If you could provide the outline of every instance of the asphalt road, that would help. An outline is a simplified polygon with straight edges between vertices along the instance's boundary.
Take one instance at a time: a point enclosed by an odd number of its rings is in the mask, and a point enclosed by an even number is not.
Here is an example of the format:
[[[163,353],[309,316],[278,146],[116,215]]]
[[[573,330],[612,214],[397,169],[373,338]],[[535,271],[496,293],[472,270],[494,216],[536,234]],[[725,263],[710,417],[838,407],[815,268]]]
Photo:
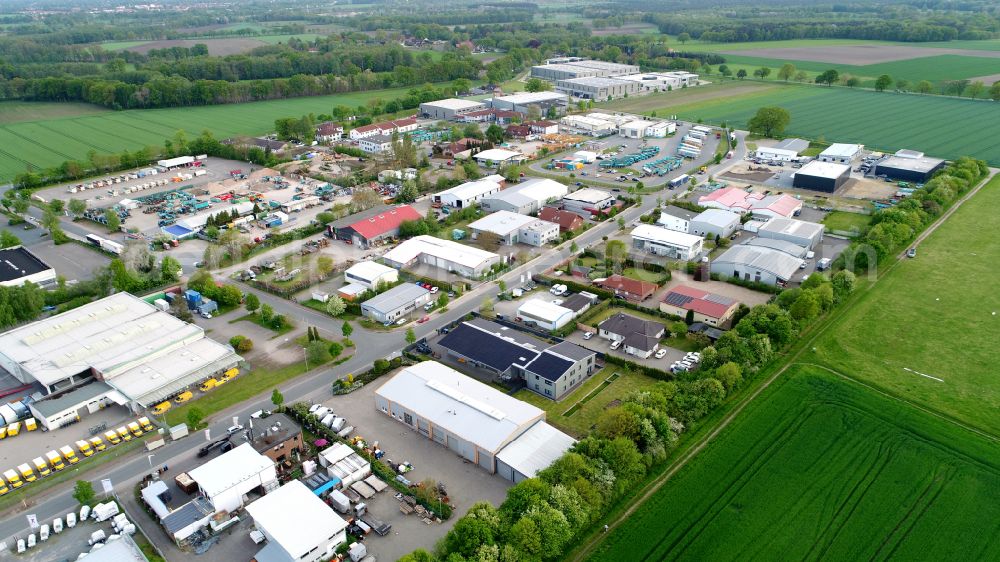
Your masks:
[[[329,397],[331,382],[348,374],[364,371],[377,359],[391,356],[406,345],[402,328],[391,332],[371,331],[357,325],[351,339],[361,344],[351,359],[336,367],[315,371],[292,380],[279,387],[287,403]],[[41,521],[61,515],[76,507],[77,503],[71,496],[73,483],[69,482],[49,490],[37,497],[26,496],[27,507],[20,504],[0,515],[0,541],[27,530],[26,513],[36,514]],[[418,339],[429,336],[442,327],[479,308],[485,297],[494,297],[498,291],[496,281],[480,285],[451,302],[445,314],[434,314],[431,320],[423,324],[411,324]],[[110,477],[119,495],[130,495],[133,485],[152,469],[144,451],[135,456],[113,461],[88,475],[99,492],[101,479]],[[209,430],[213,439],[224,435],[236,415],[244,423],[252,412],[273,407],[269,390],[255,398],[213,415]],[[321,313],[285,300],[268,296],[267,300],[277,311],[331,333],[339,334],[341,322]],[[194,434],[155,450],[155,465],[178,464],[191,460],[206,440],[202,434]],[[516,287],[525,272],[539,273],[569,257],[571,243],[567,242],[542,254],[539,258],[519,266],[502,276],[509,287]],[[603,236],[617,231],[616,221],[606,221],[573,239],[580,248],[600,243]],[[620,215],[628,224],[656,207],[657,194],[644,196],[641,206],[629,208]],[[745,133],[738,133],[741,139],[737,152],[732,159],[710,168],[709,173],[717,175],[743,158]],[[84,231],[64,220],[63,228],[68,232]],[[676,196],[677,192],[663,190],[658,194],[667,199]],[[39,209],[32,208],[31,214],[41,216]],[[258,292],[249,286],[243,286],[245,291]]]

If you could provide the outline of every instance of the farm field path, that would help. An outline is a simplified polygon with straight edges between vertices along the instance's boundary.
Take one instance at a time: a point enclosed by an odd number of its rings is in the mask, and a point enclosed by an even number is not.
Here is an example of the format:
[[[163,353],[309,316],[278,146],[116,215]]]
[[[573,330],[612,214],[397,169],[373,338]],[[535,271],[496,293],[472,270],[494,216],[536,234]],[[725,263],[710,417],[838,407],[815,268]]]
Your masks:
[[[659,476],[652,481],[634,498],[629,506],[608,523],[608,533],[620,528],[677,474],[687,466],[711,443],[715,442],[723,431],[732,424],[733,420],[792,367],[812,365],[809,361],[799,362],[804,353],[815,352],[814,344],[840,319],[848,305],[859,301],[863,296],[871,293],[879,284],[904,258],[900,256],[884,270],[878,272],[878,276],[872,283],[862,284],[850,302],[839,308],[836,313],[822,320],[806,340],[801,340],[794,348],[784,364],[743,398],[696,444],[682,454]],[[982,189],[996,178],[997,170],[993,169],[989,175],[953,205],[923,232],[914,243],[918,244],[935,231]],[[595,533],[587,538],[565,558],[575,562],[586,560],[607,540],[609,535],[604,533]],[[959,428],[969,431],[993,442],[999,441],[997,436],[934,412],[935,418]],[[902,397],[878,391],[879,396],[889,397],[903,405],[927,413],[927,409]],[[868,385],[823,365],[824,370],[868,388]]]

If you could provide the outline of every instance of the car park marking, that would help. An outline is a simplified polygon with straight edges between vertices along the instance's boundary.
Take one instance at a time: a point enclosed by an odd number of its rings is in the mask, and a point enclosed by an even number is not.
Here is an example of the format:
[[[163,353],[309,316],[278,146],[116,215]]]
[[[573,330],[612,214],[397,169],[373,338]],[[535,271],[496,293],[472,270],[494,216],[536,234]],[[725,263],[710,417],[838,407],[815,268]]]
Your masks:
[[[940,382],[945,382],[943,379],[922,373],[906,367],[903,367],[903,370]]]

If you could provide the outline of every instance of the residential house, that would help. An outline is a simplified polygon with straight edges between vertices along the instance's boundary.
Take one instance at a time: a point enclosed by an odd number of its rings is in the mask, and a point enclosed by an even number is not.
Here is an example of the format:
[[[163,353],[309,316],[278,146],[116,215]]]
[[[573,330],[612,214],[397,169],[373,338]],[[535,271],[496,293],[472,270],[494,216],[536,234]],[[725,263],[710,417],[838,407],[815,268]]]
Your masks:
[[[639,318],[623,313],[617,313],[598,324],[598,335],[607,340],[622,342],[620,347],[625,353],[645,359],[652,355],[658,349],[660,340],[665,334],[665,326],[660,323]]]
[[[633,301],[642,301],[648,298],[658,289],[658,285],[654,283],[634,279],[616,274],[601,281],[595,281],[594,284],[604,289],[614,291],[616,295]]]

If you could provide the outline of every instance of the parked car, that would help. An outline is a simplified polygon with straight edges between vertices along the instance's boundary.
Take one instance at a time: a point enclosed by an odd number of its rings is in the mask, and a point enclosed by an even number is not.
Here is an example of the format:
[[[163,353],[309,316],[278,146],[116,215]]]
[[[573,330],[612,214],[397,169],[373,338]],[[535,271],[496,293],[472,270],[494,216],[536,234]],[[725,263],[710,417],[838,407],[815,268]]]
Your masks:
[[[666,356],[667,350],[665,349],[659,349],[655,354],[655,358],[657,359],[661,359]]]
[[[585,332],[583,336],[584,341],[585,340],[588,340],[592,338],[594,334],[592,333],[594,332]]]
[[[231,426],[227,429],[227,433],[230,437],[231,436],[240,432],[244,430],[244,428],[241,424],[237,424],[232,426]]]
[[[907,257],[911,258],[915,258],[916,256],[916,248],[911,248],[906,252]]]
[[[615,341],[611,344],[610,349],[612,350],[616,350],[620,347],[622,342],[620,341]]]

